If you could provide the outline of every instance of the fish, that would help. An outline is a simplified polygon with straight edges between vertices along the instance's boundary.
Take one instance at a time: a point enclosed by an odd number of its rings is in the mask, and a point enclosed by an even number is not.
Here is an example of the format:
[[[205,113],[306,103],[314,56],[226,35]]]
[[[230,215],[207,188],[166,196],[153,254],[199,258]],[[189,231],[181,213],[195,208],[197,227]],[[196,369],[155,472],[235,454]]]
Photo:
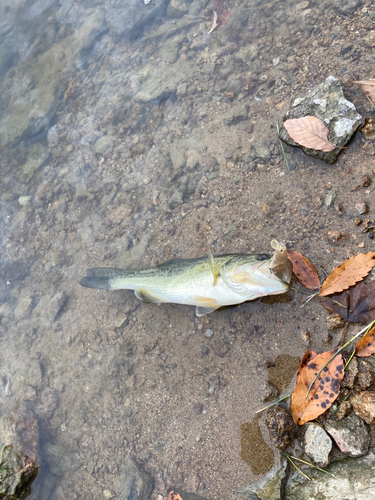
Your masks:
[[[269,295],[283,294],[289,290],[292,273],[292,264],[287,258],[286,247],[273,240],[270,245],[275,249],[274,255],[264,254],[228,254],[213,256],[209,250],[208,256],[191,259],[174,259],[150,268],[135,270],[129,270],[105,267],[88,269],[85,276],[79,282],[82,287],[106,290],[114,290],[125,289],[133,290],[137,298],[144,302],[157,304],[168,303],[191,305],[196,307],[196,316],[200,317],[210,313],[224,306],[235,305]]]

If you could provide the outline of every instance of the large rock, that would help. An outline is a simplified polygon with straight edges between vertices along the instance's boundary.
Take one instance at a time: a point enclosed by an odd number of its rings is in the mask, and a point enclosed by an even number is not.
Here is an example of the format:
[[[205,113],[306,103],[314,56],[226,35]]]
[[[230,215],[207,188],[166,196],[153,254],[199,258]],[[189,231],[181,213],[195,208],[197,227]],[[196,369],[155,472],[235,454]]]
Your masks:
[[[334,475],[332,476],[327,474],[316,469],[308,468],[303,468],[304,472],[311,480],[306,479],[301,474],[297,473],[291,478],[286,486],[285,493],[282,498],[285,500],[316,500],[320,499],[329,500],[369,500],[375,498],[375,481],[374,476],[375,460],[375,456],[372,454],[365,457],[357,459],[350,458],[340,461],[332,463],[324,469]]]
[[[357,457],[366,454],[369,448],[370,438],[366,425],[357,415],[353,414],[339,421],[331,420],[327,420],[325,424],[325,430],[329,433],[336,443],[341,452],[353,457]]]
[[[31,484],[37,475],[40,461],[38,446],[38,428],[37,421],[31,416],[11,414],[9,417],[0,417],[0,498],[6,500],[22,500],[30,494],[30,490]]]
[[[290,108],[283,118],[283,122],[289,119],[294,119],[309,116],[313,116],[323,121],[329,130],[329,134],[328,139],[339,147],[329,152],[325,152],[312,149],[301,146],[291,138],[283,125],[281,127],[279,136],[283,141],[289,145],[299,147],[303,150],[306,155],[318,158],[328,163],[334,163],[343,149],[339,149],[347,144],[363,121],[362,117],[357,111],[354,105],[349,101],[344,96],[340,81],[331,75],[328,79],[310,92],[306,97],[295,99],[292,103]]]
[[[277,405],[268,410],[265,422],[267,426],[272,444],[277,448],[284,450],[293,442],[296,436],[296,429],[290,412],[285,408],[279,405]]]
[[[307,455],[313,460],[313,462],[320,466],[324,466],[328,464],[329,460],[329,454],[332,448],[332,442],[330,438],[325,431],[320,425],[313,423],[309,423],[305,425],[303,440],[304,450]]]
[[[290,467],[289,463],[286,457],[282,457],[280,462],[277,467],[276,467],[256,482],[235,492],[240,495],[242,499],[257,500],[280,500],[281,496],[281,492],[284,488],[286,480],[287,471],[289,471]]]
[[[122,478],[120,500],[147,500],[152,492],[153,486],[153,478],[137,463],[133,457],[129,456],[125,462]]]
[[[184,61],[177,61],[175,64],[167,66],[161,66],[152,71],[148,79],[143,82],[139,91],[135,96],[135,100],[141,102],[146,102],[153,100],[166,98],[177,90],[178,84],[182,81],[190,79],[197,70],[196,62]]]

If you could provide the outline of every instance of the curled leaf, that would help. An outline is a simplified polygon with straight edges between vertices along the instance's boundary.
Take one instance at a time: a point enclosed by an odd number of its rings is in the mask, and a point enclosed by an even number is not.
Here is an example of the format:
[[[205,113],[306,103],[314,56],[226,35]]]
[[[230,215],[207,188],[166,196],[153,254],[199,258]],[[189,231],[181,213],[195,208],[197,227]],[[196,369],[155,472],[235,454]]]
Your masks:
[[[314,290],[320,287],[320,282],[319,277],[316,271],[310,262],[300,253],[292,250],[288,250],[287,253],[288,259],[292,262],[293,268],[293,272],[297,277],[300,282],[307,288]]]
[[[291,138],[300,145],[308,148],[326,152],[333,151],[337,146],[328,140],[329,129],[324,124],[321,120],[313,116],[306,116],[298,119],[289,119],[284,122],[284,126]]]
[[[366,254],[359,254],[345,261],[331,272],[323,283],[319,296],[325,296],[345,290],[354,285],[358,282],[364,279],[375,265],[375,252],[371,252]]]
[[[309,350],[305,355],[300,366],[294,391],[291,397],[291,403],[290,407],[294,420],[298,425],[302,425],[307,422],[313,420],[330,408],[340,392],[340,382],[344,376],[344,367],[341,354],[337,354],[323,370],[314,383],[309,393],[308,392],[310,385],[317,374],[337,351],[337,348],[333,350],[317,355]]]
[[[373,327],[370,331],[359,340],[356,345],[356,355],[359,357],[365,357],[375,353],[375,327]]]
[[[224,0],[214,0],[212,8],[214,15],[213,23],[211,28],[208,34],[210,34],[216,27],[225,25],[230,15],[230,10],[224,8]]]

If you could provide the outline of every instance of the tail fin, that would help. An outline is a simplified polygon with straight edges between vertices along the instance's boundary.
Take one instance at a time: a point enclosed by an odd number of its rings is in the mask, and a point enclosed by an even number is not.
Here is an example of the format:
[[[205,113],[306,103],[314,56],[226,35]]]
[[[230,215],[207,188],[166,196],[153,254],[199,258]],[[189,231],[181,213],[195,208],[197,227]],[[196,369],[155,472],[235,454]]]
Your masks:
[[[108,290],[112,289],[111,283],[113,279],[122,270],[114,268],[93,268],[86,271],[87,276],[82,278],[79,283],[82,287],[99,289]]]

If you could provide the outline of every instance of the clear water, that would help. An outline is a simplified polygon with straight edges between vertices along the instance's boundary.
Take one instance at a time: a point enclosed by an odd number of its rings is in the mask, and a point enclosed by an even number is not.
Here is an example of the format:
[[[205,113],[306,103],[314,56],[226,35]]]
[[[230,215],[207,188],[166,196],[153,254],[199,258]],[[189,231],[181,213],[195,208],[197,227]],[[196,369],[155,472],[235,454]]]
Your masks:
[[[263,402],[266,377],[264,359],[286,351],[301,356],[306,348],[298,338],[301,327],[316,333],[324,328],[324,316],[317,304],[301,311],[298,297],[291,302],[268,305],[257,302],[222,311],[206,318],[196,319],[193,308],[169,305],[157,306],[140,303],[129,291],[110,293],[83,289],[77,284],[87,268],[102,266],[131,268],[152,266],[174,257],[198,257],[207,253],[268,251],[271,238],[288,241],[329,266],[331,244],[321,237],[326,227],[337,229],[350,222],[322,212],[318,200],[361,168],[343,155],[337,167],[323,167],[297,151],[287,150],[293,170],[288,176],[277,139],[275,122],[283,116],[290,98],[302,94],[331,74],[339,77],[367,70],[371,49],[364,51],[361,41],[372,25],[372,5],[359,1],[355,12],[337,10],[336,2],[250,1],[226,2],[230,15],[225,25],[208,34],[213,20],[212,4],[204,0],[164,2],[157,0],[146,6],[141,1],[3,0],[0,4],[0,156],[1,174],[0,417],[16,414],[30,426],[42,464],[30,498],[46,499],[120,498],[124,460],[130,452],[156,480],[151,500],[164,499],[170,486],[177,485],[211,499],[235,498],[232,491],[255,480],[239,456],[239,428]],[[361,112],[369,111],[367,102],[354,90]],[[346,250],[339,246],[335,256],[345,258]],[[361,169],[372,166],[364,160]]]

